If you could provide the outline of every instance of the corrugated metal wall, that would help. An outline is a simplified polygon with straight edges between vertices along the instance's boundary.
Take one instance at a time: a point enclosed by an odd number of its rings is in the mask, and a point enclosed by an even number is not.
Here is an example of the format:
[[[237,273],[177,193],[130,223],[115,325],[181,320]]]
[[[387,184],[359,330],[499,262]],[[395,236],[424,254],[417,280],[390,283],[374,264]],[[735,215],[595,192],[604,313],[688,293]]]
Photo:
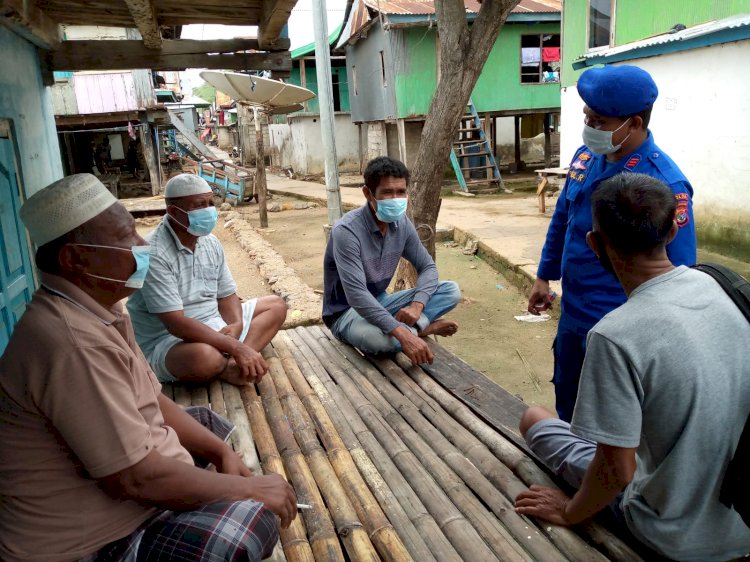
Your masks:
[[[393,91],[392,66],[386,35],[378,22],[368,32],[367,38],[347,47],[347,70],[352,119],[355,122],[377,121],[396,118],[395,98]],[[383,77],[383,69],[381,65],[381,52],[385,69],[385,81]]]

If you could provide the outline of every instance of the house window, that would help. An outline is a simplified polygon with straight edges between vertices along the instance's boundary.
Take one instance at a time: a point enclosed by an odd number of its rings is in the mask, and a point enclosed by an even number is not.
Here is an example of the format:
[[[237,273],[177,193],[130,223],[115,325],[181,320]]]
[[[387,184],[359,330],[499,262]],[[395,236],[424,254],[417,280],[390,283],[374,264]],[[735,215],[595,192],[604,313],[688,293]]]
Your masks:
[[[381,75],[382,85],[387,88],[387,82],[385,66],[384,53],[382,50],[379,52],[380,56]]]
[[[614,0],[590,0],[589,5],[589,34],[588,45],[589,49],[593,49],[610,46],[611,42],[612,22],[612,17]]]
[[[358,94],[357,72],[356,66],[352,65],[352,79],[354,91],[354,95],[357,96]]]
[[[560,83],[560,67],[561,61],[560,34],[534,34],[534,35],[521,35],[521,83],[528,84],[553,83]]]

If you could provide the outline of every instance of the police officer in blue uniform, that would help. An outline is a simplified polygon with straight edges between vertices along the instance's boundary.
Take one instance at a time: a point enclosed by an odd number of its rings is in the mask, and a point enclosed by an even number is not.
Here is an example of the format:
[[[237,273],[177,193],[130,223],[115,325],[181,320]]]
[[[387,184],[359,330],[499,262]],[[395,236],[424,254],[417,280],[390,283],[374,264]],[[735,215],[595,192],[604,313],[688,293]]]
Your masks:
[[[696,241],[692,207],[693,188],[678,167],[656,144],[648,127],[651,111],[658,94],[656,84],[647,72],[635,66],[621,65],[590,69],[581,74],[576,88],[585,103],[584,112],[583,146],[577,150],[551,220],[528,307],[529,313],[538,314],[551,306],[550,280],[562,279],[563,294],[558,332],[553,347],[555,362],[553,380],[555,387],[557,414],[565,421],[571,421],[585,349],[587,333],[603,316],[625,302],[626,296],[615,276],[606,269],[586,243],[586,234],[592,230],[591,194],[603,180],[621,173],[637,172],[655,177],[671,188],[677,200],[676,221],[680,228],[678,234],[667,248],[670,260],[676,265],[693,265],[696,260]]]

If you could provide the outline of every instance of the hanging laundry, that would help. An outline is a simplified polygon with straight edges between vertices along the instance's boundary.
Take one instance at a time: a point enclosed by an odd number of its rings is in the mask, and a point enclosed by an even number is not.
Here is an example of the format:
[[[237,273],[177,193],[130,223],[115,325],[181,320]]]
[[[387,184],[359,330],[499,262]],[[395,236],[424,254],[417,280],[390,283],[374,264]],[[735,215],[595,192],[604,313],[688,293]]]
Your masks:
[[[538,64],[541,62],[541,50],[538,48],[522,48],[521,53],[521,59],[522,65],[528,66]]]
[[[543,47],[542,50],[542,62],[550,62],[559,61],[561,57],[560,56],[560,47]]]

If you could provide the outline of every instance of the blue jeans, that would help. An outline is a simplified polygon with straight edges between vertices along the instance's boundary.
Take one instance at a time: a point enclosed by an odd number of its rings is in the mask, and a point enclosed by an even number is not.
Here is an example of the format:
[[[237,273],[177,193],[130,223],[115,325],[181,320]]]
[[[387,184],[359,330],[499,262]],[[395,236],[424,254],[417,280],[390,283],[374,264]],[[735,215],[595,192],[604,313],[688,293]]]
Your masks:
[[[384,333],[377,327],[371,324],[361,316],[351,307],[334,323],[331,329],[334,336],[349,343],[364,352],[373,354],[378,353],[396,352],[401,350],[400,342],[394,337]],[[421,332],[430,324],[454,308],[460,300],[461,296],[460,290],[457,284],[451,281],[444,281],[439,283],[436,291],[427,302],[421,315],[414,327],[407,327],[415,334]],[[384,292],[377,297],[378,302],[393,316],[411,303],[416,293],[416,289],[410,289],[389,294]]]

